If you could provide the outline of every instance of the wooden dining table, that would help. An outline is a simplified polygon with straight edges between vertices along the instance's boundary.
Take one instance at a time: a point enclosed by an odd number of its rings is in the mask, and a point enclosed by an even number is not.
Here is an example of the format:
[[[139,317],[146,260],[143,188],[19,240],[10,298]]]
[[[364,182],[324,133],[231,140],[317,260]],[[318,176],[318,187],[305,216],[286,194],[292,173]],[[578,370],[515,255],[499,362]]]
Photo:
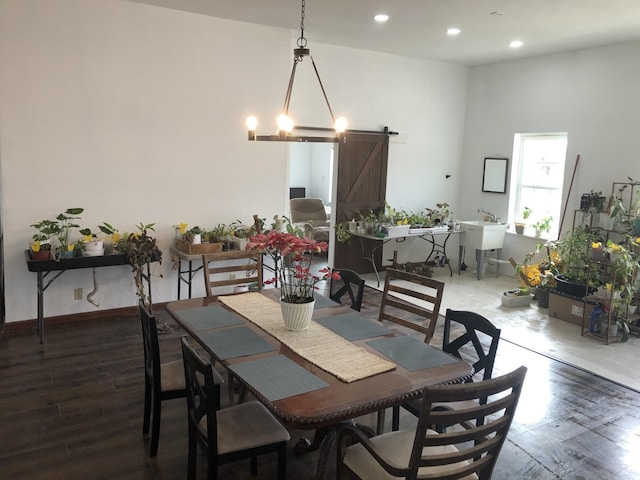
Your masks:
[[[277,305],[280,291],[272,288],[256,292],[228,296],[197,298],[170,302],[166,308],[171,317],[214,359],[232,372],[239,382],[284,424],[291,429],[315,430],[313,441],[302,439],[296,446],[296,454],[321,449],[316,478],[323,478],[328,450],[337,431],[344,422],[353,423],[354,418],[419,398],[424,386],[461,382],[473,374],[472,366],[413,337],[402,335],[379,322],[370,320],[350,308],[333,302],[327,297],[317,295],[311,329],[300,332],[269,332],[237,311],[225,304],[242,305],[245,299],[259,300]],[[342,342],[359,354],[371,355],[372,364],[381,363],[386,370],[363,378],[351,377],[348,371],[349,359],[337,365],[339,373],[346,367],[347,375],[330,373],[316,364],[297,348],[298,340],[310,342],[327,335],[337,335],[334,343]]]

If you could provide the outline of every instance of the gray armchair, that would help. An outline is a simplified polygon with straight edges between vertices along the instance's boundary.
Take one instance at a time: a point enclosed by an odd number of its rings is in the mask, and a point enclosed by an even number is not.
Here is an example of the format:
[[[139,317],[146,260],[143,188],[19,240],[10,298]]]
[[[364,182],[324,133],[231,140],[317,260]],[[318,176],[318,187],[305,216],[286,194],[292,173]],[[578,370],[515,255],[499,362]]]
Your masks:
[[[296,198],[290,200],[290,206],[291,222],[305,231],[305,235],[318,241],[329,242],[330,223],[327,217],[323,201],[319,198]]]

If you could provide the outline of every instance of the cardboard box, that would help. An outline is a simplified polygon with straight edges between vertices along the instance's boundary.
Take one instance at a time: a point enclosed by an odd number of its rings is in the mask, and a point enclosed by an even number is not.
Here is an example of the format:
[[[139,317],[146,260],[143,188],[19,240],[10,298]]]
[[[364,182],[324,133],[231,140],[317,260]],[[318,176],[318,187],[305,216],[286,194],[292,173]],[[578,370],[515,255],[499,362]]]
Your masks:
[[[208,253],[217,253],[222,251],[222,243],[212,243],[192,244],[180,239],[176,239],[176,248],[181,251],[187,254],[192,255],[196,255]]]
[[[583,317],[584,309],[586,307],[586,325],[588,326],[590,316],[593,310],[593,304],[589,303],[584,303],[582,298],[569,296],[552,290],[549,295],[549,303],[548,314],[553,317],[581,326]]]

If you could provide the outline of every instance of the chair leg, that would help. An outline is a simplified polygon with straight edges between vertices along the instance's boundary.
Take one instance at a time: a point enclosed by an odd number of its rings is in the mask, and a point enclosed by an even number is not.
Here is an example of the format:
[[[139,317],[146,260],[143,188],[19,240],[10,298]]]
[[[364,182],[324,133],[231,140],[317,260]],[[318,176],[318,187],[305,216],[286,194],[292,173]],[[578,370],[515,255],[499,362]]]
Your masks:
[[[187,480],[196,480],[196,475],[197,452],[198,446],[194,432],[192,432],[191,426],[189,426],[188,441],[188,461]]]
[[[151,441],[150,450],[150,456],[154,458],[157,454],[159,439],[160,428],[161,414],[161,402],[160,398],[156,398],[159,396],[154,395],[153,402],[153,416],[151,429],[152,429]]]
[[[392,412],[392,431],[397,431],[400,429],[399,428],[400,406],[397,405],[393,407]]]
[[[384,433],[384,429],[386,409],[381,409],[383,410],[378,410],[377,415],[377,422],[376,435],[380,435]]]
[[[230,370],[229,372],[228,370],[227,380],[228,386],[228,391],[229,401],[230,405],[234,405],[235,401],[234,392],[234,379],[233,375]]]
[[[285,480],[286,476],[286,444],[287,443],[283,442],[278,449],[277,456],[277,480]]]
[[[145,380],[145,396],[144,403],[143,426],[143,434],[148,434],[149,430],[150,423],[151,409],[151,388],[149,384]]]

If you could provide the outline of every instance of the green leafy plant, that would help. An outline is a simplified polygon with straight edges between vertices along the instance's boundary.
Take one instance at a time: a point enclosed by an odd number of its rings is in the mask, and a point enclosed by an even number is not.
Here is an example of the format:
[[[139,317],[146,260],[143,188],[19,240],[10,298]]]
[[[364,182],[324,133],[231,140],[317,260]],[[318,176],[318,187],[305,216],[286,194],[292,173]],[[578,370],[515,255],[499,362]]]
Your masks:
[[[52,249],[51,240],[52,237],[57,234],[59,227],[57,221],[47,220],[49,219],[44,219],[39,222],[29,225],[36,229],[37,233],[33,234],[32,238],[33,242],[31,246],[32,251],[36,252],[41,251],[49,251]]]
[[[551,228],[551,223],[554,219],[550,216],[546,216],[537,222],[533,224],[533,228],[537,231],[542,232],[550,232]]]
[[[527,220],[530,216],[532,212],[532,211],[530,208],[525,206],[522,210],[522,218],[525,220]]]

